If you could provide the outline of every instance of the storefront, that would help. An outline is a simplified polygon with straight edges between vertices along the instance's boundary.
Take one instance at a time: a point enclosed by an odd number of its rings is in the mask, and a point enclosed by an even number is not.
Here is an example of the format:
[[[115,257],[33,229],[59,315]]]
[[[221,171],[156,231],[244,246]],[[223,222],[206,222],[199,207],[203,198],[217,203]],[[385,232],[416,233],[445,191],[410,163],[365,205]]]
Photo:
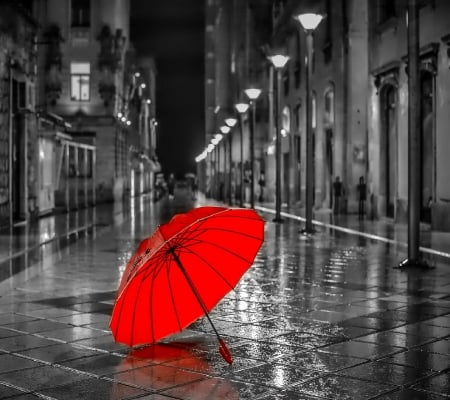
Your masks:
[[[95,205],[95,161],[96,147],[92,144],[74,141],[71,135],[60,130],[71,127],[56,116],[48,115],[45,118],[41,118],[39,126],[39,174],[38,207],[40,216],[59,209],[65,211],[87,207]]]

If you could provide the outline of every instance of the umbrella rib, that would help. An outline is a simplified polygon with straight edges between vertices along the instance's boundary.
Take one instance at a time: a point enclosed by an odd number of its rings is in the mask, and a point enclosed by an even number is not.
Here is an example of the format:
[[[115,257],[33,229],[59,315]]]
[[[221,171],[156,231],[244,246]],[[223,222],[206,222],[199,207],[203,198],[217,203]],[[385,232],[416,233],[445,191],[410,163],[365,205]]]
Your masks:
[[[194,231],[190,231],[188,235],[182,236],[181,234],[174,238],[173,238],[172,242],[176,243],[181,242],[184,246],[187,240],[195,240],[195,238],[206,232],[214,231],[225,232],[229,233],[243,237],[246,237],[250,239],[261,240],[261,236],[256,236],[239,231],[228,229],[212,227],[206,228],[197,227]],[[199,233],[194,236],[192,234],[194,233]],[[201,242],[201,239],[198,241]]]
[[[150,278],[151,278],[151,289],[149,290],[150,294],[150,303],[152,308],[150,310],[150,320],[151,326],[150,326],[152,338],[151,339],[151,343],[155,342],[154,329],[154,321],[152,317],[153,313],[153,303],[152,299],[154,291],[153,288],[157,277],[159,273],[165,266],[160,264],[160,263],[164,264],[166,260],[162,257],[155,257],[159,263],[154,266],[154,267],[150,269],[146,269],[139,271],[135,274],[134,279],[141,272],[145,274],[142,278],[141,283]],[[134,314],[133,316],[133,323],[134,321]],[[133,337],[130,338],[133,339]]]
[[[156,268],[156,267],[149,271],[149,274],[152,273],[151,283],[150,292],[150,300],[149,298],[150,306],[150,314],[149,318],[150,320],[151,340],[152,344],[155,340],[154,331],[154,321],[153,314],[154,316],[153,309],[153,303],[154,285],[156,281],[157,274],[154,273]],[[141,281],[143,281],[148,277],[144,276]],[[163,269],[161,265],[160,270]]]
[[[247,259],[242,256],[238,253],[231,250],[225,247],[214,242],[208,241],[202,240],[204,241],[200,241],[197,243],[204,244],[208,244],[212,246],[222,250],[227,253],[237,258],[250,264],[252,263],[252,260]],[[193,246],[187,247],[189,246],[181,246],[180,248],[184,249],[188,249]],[[193,254],[198,254],[194,252],[193,252]]]
[[[188,245],[202,243],[212,243],[206,241],[202,239],[195,239],[195,237],[182,237],[178,238],[174,238],[173,242],[175,243],[175,248],[184,247],[188,247]],[[203,230],[197,229],[199,232],[198,236],[207,231],[215,230],[216,231],[226,232],[241,236],[246,237],[250,239],[261,240],[261,237],[247,234],[227,229],[211,228],[205,229]],[[189,241],[192,243],[185,243]]]
[[[135,326],[136,311],[136,307],[138,303],[138,297],[136,294],[134,304],[132,317],[132,321],[131,325],[132,327]],[[132,328],[130,331],[130,342],[133,346],[134,342],[134,331]],[[139,288],[137,291],[139,294],[141,288],[144,281],[145,280],[141,280],[139,283]]]
[[[245,262],[250,263],[253,261],[249,260],[243,257],[238,253],[234,252],[229,249],[214,242],[191,238],[188,239],[193,243],[188,244],[191,246],[195,244],[208,244],[224,251]],[[171,241],[176,243],[174,247],[178,249],[188,249],[187,242],[186,244],[187,239],[179,237]],[[136,272],[133,278],[137,277],[142,270],[142,273],[148,273],[149,276],[152,273],[156,275],[161,271],[156,269],[158,265],[153,268],[149,269],[146,268]],[[160,250],[156,255],[151,257],[147,262],[154,258],[164,260],[167,256],[166,252]],[[201,257],[195,253],[191,254],[195,254],[211,268],[230,286],[217,270],[216,270],[208,263]],[[240,234],[253,239],[258,239],[260,238],[250,235],[246,235]],[[239,233],[235,231],[216,229],[217,230],[225,231],[234,233],[235,234]],[[202,230],[197,228],[197,231],[206,231],[206,229]],[[148,276],[144,277],[145,280]]]
[[[157,276],[163,270],[165,270],[169,279],[169,275],[170,264],[169,259],[166,254],[159,256],[159,261],[163,263],[163,265],[158,264],[150,270],[144,271],[148,273],[144,277],[143,275],[142,281],[151,278],[152,280],[152,288],[150,291],[150,296],[153,296],[154,291],[153,286]],[[175,303],[174,298],[173,292],[170,280],[168,279],[171,298],[179,329],[180,332],[182,329]],[[155,343],[154,330],[154,322],[153,318],[150,318],[151,324],[151,330],[152,336],[151,341]],[[150,303],[153,308],[153,302],[150,298]],[[151,310],[151,315],[153,315],[153,310]]]
[[[121,301],[120,309],[119,311],[115,326],[114,331],[116,331],[119,325],[119,322],[122,317],[123,308],[125,304],[125,300],[126,296],[130,293],[126,291],[124,295],[125,297],[125,298],[122,298],[123,291],[118,298],[117,296],[116,302],[118,302],[120,299]],[[112,327],[111,328],[112,330]]]
[[[187,248],[185,249],[183,249],[185,254],[188,253],[193,255],[197,257],[198,258],[213,271],[219,276],[222,280],[230,289],[230,290],[234,290],[234,289],[233,285],[230,284],[224,276],[224,275],[220,273],[217,269],[204,258],[202,257],[197,253],[192,251]]]
[[[199,304],[204,312],[206,317],[210,323],[220,343],[221,339],[221,338],[212,321],[210,317],[207,309],[203,301],[194,284],[187,273],[178,256],[175,252],[175,250],[171,246],[170,250],[173,255],[175,261],[177,265],[183,274],[188,284],[192,290]]]
[[[261,238],[260,236],[256,236],[249,234],[244,233],[241,231],[239,231],[228,229],[214,227],[205,228],[205,231],[215,231],[231,233],[240,236],[250,238],[250,239],[261,240]]]
[[[172,284],[171,284],[169,272],[170,265],[170,263],[166,269],[166,271],[169,288],[171,300],[176,318],[179,330],[180,332],[182,329],[182,327],[179,318],[178,311],[176,306],[174,292],[172,288]]]

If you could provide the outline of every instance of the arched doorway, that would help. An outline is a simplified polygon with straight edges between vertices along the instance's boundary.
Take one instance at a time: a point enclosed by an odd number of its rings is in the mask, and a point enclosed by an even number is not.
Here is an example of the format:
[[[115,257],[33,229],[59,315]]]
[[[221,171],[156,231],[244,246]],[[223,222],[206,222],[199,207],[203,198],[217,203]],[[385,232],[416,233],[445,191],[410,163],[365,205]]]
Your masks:
[[[326,90],[324,97],[324,117],[325,149],[325,157],[324,180],[324,199],[326,204],[330,209],[332,206],[332,184],[334,169],[333,171],[334,159],[334,143],[333,139],[334,133],[334,89],[331,87]]]
[[[381,103],[382,113],[381,117],[382,129],[380,140],[381,159],[380,168],[381,194],[385,197],[384,215],[393,219],[395,211],[395,201],[397,181],[397,172],[396,167],[397,153],[397,120],[396,87],[391,84],[387,84],[382,91]]]
[[[430,205],[433,193],[432,189],[433,187],[433,119],[434,79],[433,74],[429,71],[423,71],[421,74],[421,124],[420,159],[420,186],[421,190],[420,215],[420,219],[424,222],[431,222]]]

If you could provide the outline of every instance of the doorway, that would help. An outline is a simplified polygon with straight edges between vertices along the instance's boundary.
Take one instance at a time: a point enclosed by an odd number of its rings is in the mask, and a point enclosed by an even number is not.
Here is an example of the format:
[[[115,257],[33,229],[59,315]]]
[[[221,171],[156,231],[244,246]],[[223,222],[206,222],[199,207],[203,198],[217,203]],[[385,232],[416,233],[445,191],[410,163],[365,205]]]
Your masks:
[[[325,144],[325,160],[326,164],[325,173],[325,179],[326,195],[328,200],[327,204],[330,209],[332,208],[332,197],[333,199],[332,190],[333,168],[333,132],[331,128],[325,130],[326,139]]]
[[[392,85],[386,85],[383,91],[382,102],[382,119],[381,152],[381,169],[380,178],[384,185],[382,185],[385,197],[385,205],[384,212],[386,217],[394,218],[395,208],[396,182],[396,158],[397,119],[396,98],[396,88]]]
[[[25,145],[26,147],[25,132],[26,127],[25,120],[25,114],[20,113],[19,107],[24,105],[26,83],[13,79],[12,84],[12,111],[13,115],[12,120],[12,169],[11,173],[12,189],[12,208],[13,222],[16,223],[26,220],[26,166]]]
[[[433,173],[433,117],[434,81],[432,73],[428,71],[423,71],[421,75],[421,124],[420,147],[420,190],[421,194],[420,205],[420,217],[421,221],[431,223],[431,211],[430,206],[432,201]]]

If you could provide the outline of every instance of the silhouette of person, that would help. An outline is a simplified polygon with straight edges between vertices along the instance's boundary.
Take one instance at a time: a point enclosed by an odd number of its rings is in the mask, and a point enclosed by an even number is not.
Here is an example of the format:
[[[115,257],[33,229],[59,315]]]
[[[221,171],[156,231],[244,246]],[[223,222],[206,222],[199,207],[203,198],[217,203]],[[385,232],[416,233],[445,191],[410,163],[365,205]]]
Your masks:
[[[173,199],[174,198],[175,182],[175,177],[173,173],[172,172],[169,176],[168,183],[168,189],[169,199]]]
[[[197,199],[198,191],[198,178],[196,177],[195,176],[192,182],[192,196],[193,200],[195,200]]]
[[[357,186],[358,196],[358,218],[360,219],[364,219],[365,213],[365,203],[367,195],[367,187],[363,176],[359,177],[359,182]]]
[[[259,198],[259,202],[263,202],[264,200],[264,196],[265,180],[265,176],[262,172],[260,178],[258,182],[260,189]]]
[[[342,183],[339,176],[338,175],[333,183],[333,188],[334,200],[333,198],[334,207],[333,211],[335,215],[339,214],[340,212],[341,204],[340,204],[343,191]]]

